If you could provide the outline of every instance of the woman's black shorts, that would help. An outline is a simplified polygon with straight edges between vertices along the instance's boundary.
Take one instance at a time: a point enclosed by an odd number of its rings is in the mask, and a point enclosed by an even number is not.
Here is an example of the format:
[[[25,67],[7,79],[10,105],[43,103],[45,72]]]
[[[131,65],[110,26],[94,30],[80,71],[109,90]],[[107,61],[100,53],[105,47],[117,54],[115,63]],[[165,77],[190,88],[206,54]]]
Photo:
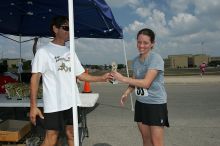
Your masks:
[[[150,104],[142,103],[138,101],[136,101],[135,108],[135,112],[134,121],[139,122],[141,122],[146,125],[153,126],[165,126],[169,127],[168,116],[167,104]]]
[[[72,112],[72,108],[62,111],[55,112],[51,113],[44,113],[44,123],[45,129],[50,130],[55,130],[59,131],[63,130],[65,125],[73,125],[73,119]]]

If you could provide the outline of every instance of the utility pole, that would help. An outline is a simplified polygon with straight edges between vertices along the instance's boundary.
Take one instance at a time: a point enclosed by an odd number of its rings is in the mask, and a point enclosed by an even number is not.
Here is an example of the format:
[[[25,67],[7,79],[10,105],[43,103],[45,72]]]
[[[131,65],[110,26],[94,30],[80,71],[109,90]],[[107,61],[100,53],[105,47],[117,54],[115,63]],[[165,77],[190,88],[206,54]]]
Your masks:
[[[1,49],[1,59],[3,59],[3,49]]]
[[[206,53],[204,51],[204,41],[202,41],[201,44],[202,54]]]

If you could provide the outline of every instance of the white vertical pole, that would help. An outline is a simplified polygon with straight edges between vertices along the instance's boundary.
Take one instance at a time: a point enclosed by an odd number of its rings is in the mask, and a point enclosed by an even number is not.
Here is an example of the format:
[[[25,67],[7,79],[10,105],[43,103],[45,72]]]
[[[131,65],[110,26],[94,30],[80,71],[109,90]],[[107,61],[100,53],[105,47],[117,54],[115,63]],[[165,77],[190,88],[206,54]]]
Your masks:
[[[122,40],[123,44],[123,48],[125,61],[127,74],[127,77],[129,77],[129,73],[128,69],[127,58],[125,47],[125,43],[123,38]],[[132,94],[130,94],[131,104],[131,110],[134,111],[133,100]]]
[[[19,58],[20,56],[20,63],[21,61],[21,35],[19,35],[19,44],[20,54]]]
[[[75,58],[74,51],[75,53],[75,48],[74,31],[74,17],[73,4],[73,0],[68,0],[69,23],[70,31],[69,29],[70,41],[70,52],[71,68],[71,74],[73,78],[72,87],[72,95],[74,99],[73,106],[73,122],[74,138],[74,144],[75,146],[79,146],[79,141],[78,124],[78,120],[77,103],[76,104],[77,100],[75,89],[76,87],[76,80],[74,72],[75,68],[74,63]]]
[[[20,56],[20,62],[18,64],[18,71],[20,68],[20,66],[22,62],[21,53],[21,33],[19,36],[19,42]],[[21,77],[21,72],[19,70],[18,74],[19,72],[19,81],[22,82]]]

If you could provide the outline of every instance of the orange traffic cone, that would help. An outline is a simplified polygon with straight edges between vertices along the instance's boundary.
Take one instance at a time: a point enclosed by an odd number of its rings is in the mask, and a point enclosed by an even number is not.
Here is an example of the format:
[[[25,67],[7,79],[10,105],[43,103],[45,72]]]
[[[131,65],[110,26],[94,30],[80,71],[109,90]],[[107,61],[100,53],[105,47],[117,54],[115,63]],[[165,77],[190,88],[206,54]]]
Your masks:
[[[84,85],[83,93],[91,93],[92,91],[91,90],[90,83],[86,81],[85,80]],[[85,73],[89,74],[88,73],[88,69],[85,69]]]

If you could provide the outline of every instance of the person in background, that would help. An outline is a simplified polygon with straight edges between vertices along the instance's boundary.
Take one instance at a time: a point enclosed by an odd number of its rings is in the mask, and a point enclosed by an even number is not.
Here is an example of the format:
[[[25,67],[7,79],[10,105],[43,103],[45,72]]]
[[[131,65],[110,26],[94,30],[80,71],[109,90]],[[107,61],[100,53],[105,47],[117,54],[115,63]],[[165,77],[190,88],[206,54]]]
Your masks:
[[[200,63],[199,69],[200,67],[200,74],[202,78],[204,74],[205,74],[206,64],[204,61],[201,65]]]
[[[10,83],[14,83],[18,82],[18,77],[15,75],[11,73],[12,74],[8,74],[11,72],[5,72],[7,73],[6,75],[4,71],[7,71],[7,66],[1,65],[0,63],[0,70],[1,68],[0,73],[0,94],[4,94],[6,93],[5,86],[4,88],[5,84]],[[14,76],[16,77],[13,77]]]
[[[133,78],[129,78],[122,75],[116,71],[111,73],[112,77],[113,78],[121,82],[129,84],[128,88],[125,91],[122,95],[121,100],[121,105],[124,105],[124,103],[127,99],[129,94],[134,91],[137,98],[135,105],[135,114],[134,119],[137,123],[140,132],[142,136],[143,146],[164,146],[164,126],[169,127],[168,117],[167,102],[167,96],[164,85],[164,62],[160,55],[152,51],[155,43],[155,34],[151,29],[145,28],[138,32],[137,37],[137,47],[140,54],[135,58],[134,58],[132,66],[133,70]]]
[[[18,77],[17,75],[10,72],[8,72],[8,68],[7,61],[6,61],[2,63],[0,63],[0,94],[4,94],[6,93],[5,86],[4,88],[5,84],[9,83],[13,83],[18,82]]]
[[[51,32],[53,33],[54,39],[46,45],[39,48],[36,53],[34,59],[32,63],[32,73],[31,82],[30,89],[31,87],[30,106],[30,120],[35,126],[36,122],[36,119],[44,119],[44,125],[46,132],[44,140],[41,146],[53,146],[57,144],[58,135],[60,131],[65,130],[67,141],[69,146],[74,146],[73,128],[73,124],[72,107],[75,98],[79,97],[79,91],[76,84],[75,86],[76,88],[73,92],[71,86],[74,80],[72,79],[74,78],[71,74],[70,49],[65,46],[65,42],[69,40],[69,22],[68,17],[64,16],[58,16],[53,18],[51,24]],[[76,54],[74,52],[74,66],[75,68],[74,73],[77,78],[82,81],[95,82],[99,81],[102,82],[106,82],[110,77],[109,72],[101,76],[92,76],[86,73],[84,73],[84,69],[81,64]],[[42,75],[43,87],[43,94],[44,112],[42,112],[37,106],[37,101],[36,101],[40,79]],[[73,97],[74,94],[77,97]],[[75,92],[75,94],[71,93]]]

